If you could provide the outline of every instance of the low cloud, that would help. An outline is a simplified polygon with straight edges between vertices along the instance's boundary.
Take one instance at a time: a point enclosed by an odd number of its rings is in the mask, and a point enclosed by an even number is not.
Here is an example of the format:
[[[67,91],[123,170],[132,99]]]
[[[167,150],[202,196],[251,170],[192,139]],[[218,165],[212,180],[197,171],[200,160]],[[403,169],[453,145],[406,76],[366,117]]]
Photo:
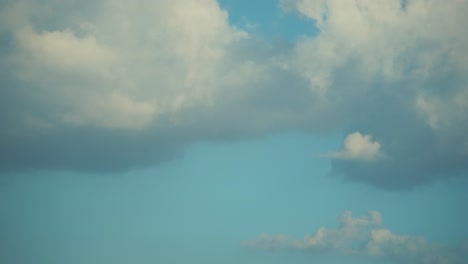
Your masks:
[[[260,234],[256,239],[243,241],[241,245],[246,248],[261,250],[292,250],[305,251],[311,254],[320,253],[324,253],[348,255],[356,255],[372,257],[380,257],[395,261],[399,263],[414,263],[437,264],[448,263],[452,264],[461,263],[468,257],[468,252],[464,247],[463,243],[457,248],[451,248],[447,246],[429,241],[423,237],[407,235],[396,234],[389,230],[382,227],[382,218],[380,213],[376,211],[369,211],[368,214],[360,217],[353,217],[352,211],[346,211],[338,218],[339,226],[332,229],[321,227],[312,235],[307,235],[302,239],[295,239],[289,236],[283,235],[276,235]]]

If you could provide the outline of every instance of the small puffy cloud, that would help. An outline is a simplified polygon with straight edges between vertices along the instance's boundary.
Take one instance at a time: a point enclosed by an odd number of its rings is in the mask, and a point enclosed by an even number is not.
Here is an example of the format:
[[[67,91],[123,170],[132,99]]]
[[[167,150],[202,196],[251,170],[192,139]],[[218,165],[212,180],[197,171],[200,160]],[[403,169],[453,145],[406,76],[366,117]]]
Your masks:
[[[359,160],[372,160],[376,159],[382,155],[380,151],[380,143],[377,141],[372,141],[371,135],[363,135],[359,132],[355,132],[350,134],[345,138],[342,149],[337,152],[333,152],[326,154],[320,156],[330,158],[336,159]]]
[[[361,217],[353,217],[351,211],[346,211],[339,218],[339,228],[331,229],[321,227],[312,235],[307,235],[302,239],[296,239],[283,235],[274,235],[262,234],[253,240],[242,241],[241,245],[246,248],[264,250],[297,250],[306,251],[312,253],[327,253],[349,255],[358,255],[372,257],[381,257],[401,263],[425,263],[427,264],[460,263],[468,256],[468,252],[461,249],[454,249],[447,246],[431,242],[423,237],[396,234],[389,230],[382,227],[382,221],[381,214],[376,211],[370,211],[368,214]]]
[[[273,249],[285,249],[289,248],[298,249],[304,249],[316,251],[326,251],[330,250],[349,253],[357,253],[357,249],[351,247],[347,244],[352,242],[354,240],[363,239],[361,229],[366,229],[372,227],[378,227],[381,223],[381,217],[379,212],[375,211],[369,211],[367,215],[360,217],[353,217],[352,212],[350,211],[346,211],[338,218],[339,228],[335,229],[329,229],[322,227],[317,230],[314,234],[307,235],[301,240],[296,240],[284,235],[275,235],[261,234],[257,239],[249,241],[243,241],[242,245],[250,248]]]

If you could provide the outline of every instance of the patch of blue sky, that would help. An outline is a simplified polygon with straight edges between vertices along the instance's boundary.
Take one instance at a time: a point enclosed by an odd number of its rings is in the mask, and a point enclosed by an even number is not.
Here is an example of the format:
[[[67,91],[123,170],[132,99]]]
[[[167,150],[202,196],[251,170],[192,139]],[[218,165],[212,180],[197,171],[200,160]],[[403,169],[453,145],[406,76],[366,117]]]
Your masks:
[[[286,13],[281,8],[278,1],[266,0],[258,0],[254,1],[244,0],[231,1],[227,0],[219,0],[218,2],[222,8],[228,12],[229,16],[229,21],[231,25],[247,31],[258,37],[271,41],[280,40],[285,40],[293,42],[302,36],[315,36],[319,32],[313,20],[302,17],[294,13]]]

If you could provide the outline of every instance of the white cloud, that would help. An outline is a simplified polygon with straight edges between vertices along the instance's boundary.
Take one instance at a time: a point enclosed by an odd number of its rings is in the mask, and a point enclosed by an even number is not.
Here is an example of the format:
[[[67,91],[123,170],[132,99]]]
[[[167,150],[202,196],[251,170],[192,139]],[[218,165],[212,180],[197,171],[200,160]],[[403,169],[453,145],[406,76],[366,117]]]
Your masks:
[[[396,234],[389,230],[381,227],[382,221],[381,214],[376,211],[371,211],[365,216],[354,218],[351,212],[347,211],[342,214],[339,219],[340,224],[338,228],[332,229],[321,227],[312,235],[306,235],[303,239],[299,240],[283,235],[274,235],[262,234],[253,240],[241,241],[242,247],[265,250],[276,250],[285,249],[305,250],[311,252],[330,252],[335,254],[354,255],[362,255],[372,257],[384,257],[402,263],[425,263],[429,264],[456,263],[462,263],[463,258],[467,256],[467,252],[462,250],[457,250],[435,243],[429,241],[423,237]]]
[[[382,156],[380,149],[380,143],[377,141],[372,141],[371,135],[363,135],[359,132],[355,132],[348,135],[345,139],[341,150],[337,152],[333,152],[325,154],[319,156],[329,158],[336,159],[359,160],[373,160],[378,158]]]
[[[321,32],[318,37],[303,39],[298,45],[297,53],[300,60],[298,66],[303,69],[305,74],[315,74],[322,75],[328,73],[348,62],[352,62],[359,72],[361,78],[371,78],[378,75],[389,80],[404,78],[408,73],[417,74],[424,78],[429,77],[431,68],[440,66],[438,62],[446,52],[450,51],[450,59],[466,68],[467,63],[456,56],[467,57],[466,50],[461,43],[466,44],[468,40],[467,36],[462,36],[459,31],[446,30],[450,28],[459,28],[464,13],[468,7],[467,2],[457,1],[442,2],[433,0],[427,1],[423,0],[407,1],[405,8],[399,0],[379,2],[368,0],[353,1],[325,0],[282,0],[282,5],[285,10],[289,11],[293,10],[308,18],[315,20]],[[309,63],[315,60],[319,63]]]
[[[346,211],[338,219],[340,225],[338,229],[329,229],[322,227],[317,230],[314,235],[307,235],[301,240],[296,240],[284,235],[275,235],[261,234],[257,239],[249,241],[243,241],[242,245],[246,247],[266,249],[283,249],[292,248],[296,249],[323,250],[335,250],[348,253],[357,253],[356,249],[349,247],[348,243],[352,242],[354,240],[363,240],[361,229],[378,226],[381,224],[381,216],[379,212],[375,211],[369,211],[367,215],[361,217],[353,218],[351,211]]]
[[[21,54],[25,61],[21,61],[23,67],[50,67],[50,70],[54,72],[60,71],[71,72],[86,72],[90,74],[102,72],[109,68],[116,60],[118,56],[115,52],[97,42],[95,36],[87,36],[80,38],[75,35],[75,33],[69,30],[37,33],[30,28],[18,30],[17,37],[21,50],[26,54]],[[33,65],[30,63],[38,63]]]
[[[21,80],[34,83],[37,97],[47,95],[49,107],[60,109],[55,113],[47,115],[57,118],[51,122],[59,126],[63,123],[83,126],[90,125],[107,128],[134,129],[141,129],[158,121],[154,112],[169,114],[182,112],[193,107],[201,107],[210,103],[213,93],[224,86],[220,70],[230,64],[225,58],[228,47],[231,43],[249,37],[246,33],[229,26],[227,22],[227,13],[220,8],[215,0],[205,0],[201,1],[183,0],[169,1],[165,0],[153,1],[142,0],[131,2],[102,0],[95,6],[96,12],[95,16],[75,16],[73,6],[62,5],[72,10],[59,10],[72,19],[60,21],[59,27],[56,25],[40,28],[29,18],[34,17],[39,23],[52,20],[40,6],[33,2],[21,1],[8,10],[18,14],[4,18],[11,26],[6,28],[15,37],[16,45],[14,52],[9,57],[10,62],[18,67],[18,71],[14,72]],[[181,120],[182,116],[175,118]]]

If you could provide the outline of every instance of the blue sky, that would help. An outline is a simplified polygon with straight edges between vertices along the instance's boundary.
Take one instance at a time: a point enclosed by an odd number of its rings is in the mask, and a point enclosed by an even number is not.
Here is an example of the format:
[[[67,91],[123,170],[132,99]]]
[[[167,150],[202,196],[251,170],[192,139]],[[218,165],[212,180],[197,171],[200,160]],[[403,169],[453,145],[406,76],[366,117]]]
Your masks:
[[[285,12],[280,6],[279,2],[268,0],[259,0],[254,2],[245,0],[233,1],[224,1],[218,1],[219,5],[229,13],[229,22],[233,25],[254,33],[260,37],[272,41],[294,41],[298,38],[305,35],[311,36],[317,34],[318,30],[315,25],[314,20],[304,17],[298,16],[290,12]]]
[[[1,263],[79,263],[256,263],[404,263],[461,264],[468,258],[468,125],[468,59],[467,4],[460,1],[372,1],[296,0],[268,1],[162,0],[67,2],[25,0],[0,4],[0,67],[0,252]]]
[[[239,241],[256,238],[259,233],[284,233],[299,238],[312,233],[320,227],[335,228],[337,216],[348,209],[359,216],[370,210],[378,210],[382,213],[385,227],[399,234],[423,236],[432,241],[454,247],[468,235],[465,224],[468,219],[466,211],[466,179],[450,183],[439,183],[409,192],[386,192],[360,184],[348,183],[328,177],[329,163],[310,157],[311,150],[325,150],[340,143],[336,138],[316,138],[300,133],[287,133],[261,139],[230,143],[202,143],[192,146],[182,158],[160,166],[114,175],[89,174],[65,172],[39,172],[6,175],[2,177],[0,207],[2,211],[2,258],[9,263],[126,263],[134,261],[141,263],[165,262],[170,263],[196,262],[257,263],[281,263],[292,261],[303,263],[319,260],[330,263],[380,263],[378,257],[363,257],[305,252],[253,252],[240,247]]]

